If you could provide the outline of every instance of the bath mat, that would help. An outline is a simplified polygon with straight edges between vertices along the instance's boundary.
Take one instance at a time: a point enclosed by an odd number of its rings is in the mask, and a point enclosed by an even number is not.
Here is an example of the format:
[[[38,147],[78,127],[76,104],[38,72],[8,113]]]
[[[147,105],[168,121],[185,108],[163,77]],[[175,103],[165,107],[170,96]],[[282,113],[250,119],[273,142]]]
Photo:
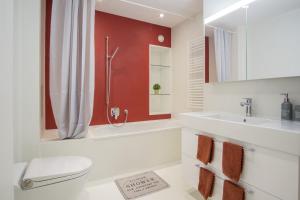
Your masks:
[[[126,200],[136,199],[136,198],[150,194],[154,192],[156,192],[169,187],[168,183],[165,181],[154,172],[153,171],[149,171],[144,173],[138,174],[132,176],[119,179],[115,180],[115,182],[123,196]]]

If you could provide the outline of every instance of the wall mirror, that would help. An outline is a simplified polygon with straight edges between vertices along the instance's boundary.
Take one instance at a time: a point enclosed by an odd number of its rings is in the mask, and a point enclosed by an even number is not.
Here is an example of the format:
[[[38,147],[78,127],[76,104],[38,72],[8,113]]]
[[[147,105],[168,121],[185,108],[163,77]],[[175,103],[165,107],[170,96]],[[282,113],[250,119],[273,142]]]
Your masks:
[[[208,57],[207,61],[209,66],[209,82],[219,82],[248,80],[300,76],[300,0],[249,0],[247,1],[238,1],[234,4],[209,17],[205,18],[205,33],[208,47],[206,51]]]

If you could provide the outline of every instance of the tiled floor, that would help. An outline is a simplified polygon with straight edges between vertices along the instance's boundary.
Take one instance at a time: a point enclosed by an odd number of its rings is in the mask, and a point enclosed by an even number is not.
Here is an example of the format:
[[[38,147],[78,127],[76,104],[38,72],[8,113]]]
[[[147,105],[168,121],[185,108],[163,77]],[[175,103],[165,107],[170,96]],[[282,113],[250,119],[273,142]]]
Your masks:
[[[158,170],[155,170],[156,173],[169,183],[170,187],[166,189],[160,191],[137,199],[139,200],[197,200],[201,198],[190,188],[184,184],[182,175],[181,170],[181,165],[177,165],[169,167]],[[87,187],[87,192],[90,200],[124,200],[123,196],[122,196],[117,187],[113,181],[110,181],[99,185],[91,186]]]

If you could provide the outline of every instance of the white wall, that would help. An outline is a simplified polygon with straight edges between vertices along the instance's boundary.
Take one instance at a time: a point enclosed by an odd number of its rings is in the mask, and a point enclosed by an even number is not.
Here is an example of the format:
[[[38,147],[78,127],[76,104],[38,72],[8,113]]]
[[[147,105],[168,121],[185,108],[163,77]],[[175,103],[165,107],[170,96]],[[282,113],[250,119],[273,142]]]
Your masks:
[[[41,0],[14,0],[15,6],[15,16],[14,20],[15,26],[14,36],[15,40],[14,49],[15,47],[14,59],[15,63],[14,74],[14,123],[15,131],[14,129],[15,160],[18,161],[28,160],[34,157],[38,156],[38,151],[41,117],[40,93],[41,53]]]
[[[276,119],[279,119],[281,115],[281,103],[283,102],[283,98],[279,93],[285,92],[289,92],[291,102],[295,105],[300,105],[300,76],[295,78],[287,78],[273,79],[261,80],[245,81],[225,83],[205,84],[205,96],[204,100],[205,104],[205,111],[219,111],[230,112],[238,114],[245,114],[245,108],[241,107],[240,104],[244,97],[249,97],[253,98],[253,109],[254,115],[261,117],[268,117]]]
[[[13,200],[13,157],[17,160],[25,160],[37,155],[39,137],[40,109],[40,38],[40,0],[34,0],[25,1],[21,0],[5,0],[1,1],[0,14],[0,22],[1,26],[0,37],[0,85],[1,89],[0,96],[0,121],[1,125],[0,156],[0,200]],[[12,153],[15,152],[15,157]]]
[[[0,37],[0,91],[0,121],[1,129],[0,152],[0,199],[7,200],[13,200],[13,189],[12,185],[13,167],[13,107],[12,103],[13,99],[13,36],[13,20],[14,8],[13,1],[9,0],[1,1],[0,12],[0,22],[1,26]]]
[[[192,19],[186,21],[172,28],[172,56],[173,78],[173,113],[187,112],[190,111],[187,107],[188,104],[187,99],[188,84],[187,80],[188,76],[188,45],[189,41],[194,38],[197,38],[204,35],[203,33],[203,29],[202,14]]]

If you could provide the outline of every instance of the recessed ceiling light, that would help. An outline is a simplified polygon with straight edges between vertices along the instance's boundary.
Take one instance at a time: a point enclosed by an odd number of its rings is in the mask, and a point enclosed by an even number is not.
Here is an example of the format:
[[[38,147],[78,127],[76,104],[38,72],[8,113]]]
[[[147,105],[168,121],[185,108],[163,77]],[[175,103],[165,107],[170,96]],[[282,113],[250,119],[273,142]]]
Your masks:
[[[164,18],[165,14],[164,16],[164,13],[160,13],[159,17],[160,15],[160,18]]]

